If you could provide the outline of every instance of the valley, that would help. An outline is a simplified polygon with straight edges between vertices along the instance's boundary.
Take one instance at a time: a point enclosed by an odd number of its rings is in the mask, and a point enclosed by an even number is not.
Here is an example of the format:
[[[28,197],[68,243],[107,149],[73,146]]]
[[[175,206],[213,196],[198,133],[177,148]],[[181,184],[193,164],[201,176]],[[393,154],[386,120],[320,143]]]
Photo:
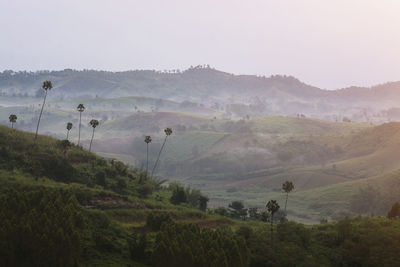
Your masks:
[[[100,123],[92,149],[100,155],[110,159],[114,158],[136,168],[144,168],[146,148],[144,141],[144,135],[150,135],[153,140],[149,147],[149,162],[154,162],[163,139],[163,129],[170,126],[174,133],[168,140],[156,174],[161,179],[180,182],[201,190],[210,197],[209,206],[215,208],[226,205],[235,200],[243,200],[246,206],[264,209],[267,200],[272,198],[283,202],[285,196],[280,189],[284,180],[294,181],[295,189],[290,195],[291,204],[288,208],[288,217],[301,222],[314,223],[324,218],[336,219],[347,214],[366,213],[383,214],[373,202],[370,209],[359,209],[351,205],[373,184],[375,195],[385,195],[388,199],[382,210],[386,211],[393,201],[398,200],[378,181],[388,179],[395,183],[392,172],[400,168],[400,162],[396,157],[400,144],[399,123],[375,124],[379,121],[388,121],[390,117],[378,118],[385,113],[371,114],[368,108],[360,108],[370,99],[361,95],[374,92],[351,88],[337,91],[325,91],[310,87],[292,78],[276,77],[266,78],[234,76],[208,68],[194,68],[181,73],[160,73],[148,72],[114,73],[64,71],[60,72],[25,74],[32,77],[33,83],[22,86],[27,80],[18,73],[5,85],[4,72],[1,80],[0,114],[6,126],[8,114],[18,113],[17,129],[34,131],[40,104],[39,98],[32,97],[35,80],[44,77],[56,77],[59,83],[53,91],[45,110],[41,132],[60,139],[66,138],[65,126],[67,121],[74,124],[70,137],[74,141],[77,137],[78,113],[74,107],[83,102],[87,108],[82,114],[82,121],[98,118]],[[285,101],[291,99],[315,101],[318,97],[344,105],[343,114],[327,113],[321,108],[317,117],[298,104],[298,113],[291,113],[287,102],[279,104],[286,108],[284,115],[277,109],[271,110],[280,100],[279,94],[271,94],[271,90],[279,90],[285,94]],[[253,86],[254,97],[269,99],[263,104],[255,105],[252,99],[231,99],[231,104],[226,90],[230,86],[234,87],[232,94],[240,96],[240,86]],[[157,98],[146,90],[138,92],[136,82],[141,81],[143,88],[160,78]],[[86,123],[82,123],[82,144],[88,147],[92,128]],[[359,93],[362,102],[349,103],[340,100],[341,95],[351,96]],[[224,88],[205,100],[200,94],[210,94],[215,87]],[[82,95],[80,90],[72,90],[72,86],[77,87],[85,86],[86,95]],[[373,109],[378,110],[385,102],[389,108],[389,98]],[[357,118],[357,109],[364,113],[359,122]],[[183,86],[186,82],[191,86],[189,91]],[[197,88],[192,87],[194,81],[200,82]],[[353,118],[342,122],[341,117]],[[261,90],[263,86],[276,89]],[[192,97],[188,97],[188,92],[195,92]],[[105,88],[114,88],[111,92]]]

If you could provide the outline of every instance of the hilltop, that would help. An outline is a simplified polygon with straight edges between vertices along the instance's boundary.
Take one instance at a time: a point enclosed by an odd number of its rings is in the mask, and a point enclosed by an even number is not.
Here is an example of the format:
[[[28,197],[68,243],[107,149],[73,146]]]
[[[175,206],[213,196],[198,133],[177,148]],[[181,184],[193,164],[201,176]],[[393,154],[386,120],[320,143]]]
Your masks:
[[[84,99],[104,108],[111,107],[118,110],[127,109],[132,110],[134,106],[144,110],[154,109],[177,111],[188,111],[196,113],[221,113],[227,117],[232,116],[242,118],[247,116],[256,117],[271,115],[291,115],[302,114],[332,121],[341,120],[346,117],[356,121],[364,121],[380,123],[385,122],[389,119],[399,118],[391,108],[398,108],[400,82],[395,82],[374,86],[370,88],[353,87],[337,90],[325,90],[306,84],[291,76],[275,75],[268,77],[249,75],[235,75],[204,66],[197,66],[184,71],[177,70],[165,72],[150,70],[139,70],[120,72],[114,72],[87,70],[82,71],[70,70],[56,71],[22,72],[5,71],[0,74],[0,92],[3,97],[14,97],[14,103],[20,102],[24,103],[36,96],[40,96],[40,83],[44,80],[52,80],[55,85],[53,92],[49,97],[54,104],[65,107],[65,100],[71,100]],[[5,103],[11,99],[4,99]]]

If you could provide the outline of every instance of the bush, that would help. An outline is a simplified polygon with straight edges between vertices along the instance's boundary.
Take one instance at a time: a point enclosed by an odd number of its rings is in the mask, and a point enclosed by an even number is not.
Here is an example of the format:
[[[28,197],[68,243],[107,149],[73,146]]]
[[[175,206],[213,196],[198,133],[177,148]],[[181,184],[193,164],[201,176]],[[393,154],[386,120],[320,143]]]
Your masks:
[[[157,231],[161,229],[161,227],[164,223],[168,223],[173,222],[169,214],[156,214],[152,212],[147,216],[146,222],[146,226],[150,228],[153,231]]]

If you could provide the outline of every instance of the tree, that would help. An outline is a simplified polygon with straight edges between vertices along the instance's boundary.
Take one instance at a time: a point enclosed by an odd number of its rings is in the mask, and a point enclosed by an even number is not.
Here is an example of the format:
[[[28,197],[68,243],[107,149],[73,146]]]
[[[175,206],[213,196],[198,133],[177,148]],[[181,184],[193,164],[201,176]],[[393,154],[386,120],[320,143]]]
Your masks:
[[[268,211],[271,215],[270,221],[271,225],[271,242],[273,245],[273,220],[274,214],[278,211],[280,207],[276,200],[271,200],[267,203],[266,207]]]
[[[207,209],[207,204],[209,200],[210,199],[206,196],[202,195],[200,195],[199,200],[199,209],[205,212]]]
[[[163,149],[165,145],[166,141],[169,135],[170,136],[172,133],[172,129],[170,128],[166,128],[164,131],[166,135],[164,141],[160,150],[156,161],[151,174],[151,177],[153,177],[154,172],[156,168],[160,157]]]
[[[218,208],[214,209],[214,213],[222,216],[227,216],[228,214],[228,210],[224,207],[220,206],[222,207],[216,207]]]
[[[91,141],[90,140],[89,153],[91,150],[92,143],[94,136],[95,128],[99,125],[99,121],[95,119],[93,119],[90,121],[90,125],[91,125],[93,129]]]
[[[15,114],[11,114],[9,117],[9,120],[11,124],[11,128],[13,129],[13,124],[16,123],[17,119],[17,116]]]
[[[61,140],[60,142],[59,140],[59,145],[62,150],[64,154],[65,157],[68,149],[71,145],[71,143],[67,140]]]
[[[229,204],[229,213],[231,217],[236,218],[240,218],[244,220],[246,220],[245,219],[247,215],[247,209],[245,209],[243,203],[239,201],[233,201],[233,202]]]
[[[400,203],[396,202],[392,207],[391,209],[388,213],[387,217],[391,219],[392,218],[400,217]]]
[[[81,124],[81,117],[82,113],[85,109],[85,108],[83,104],[79,104],[77,108],[78,112],[80,113],[79,122],[78,138],[78,147],[80,143]]]
[[[70,122],[68,122],[66,127],[67,131],[67,135],[66,140],[69,140],[69,133],[72,128],[73,124]]]
[[[43,82],[42,88],[45,92],[43,101],[40,113],[38,120],[36,132],[35,137],[35,141],[37,138],[39,127],[40,122],[42,114],[44,108],[47,95],[48,91],[52,89],[52,82],[48,80],[47,80]]]
[[[259,220],[261,216],[260,215],[258,212],[258,208],[256,207],[251,207],[250,209],[249,207],[249,211],[248,209],[250,219]]]
[[[288,194],[294,189],[294,185],[293,182],[289,181],[286,181],[284,184],[283,182],[282,189],[286,194],[285,209],[284,208],[286,214],[286,210],[288,198]]]
[[[146,136],[144,142],[145,140],[147,152],[146,167],[146,175],[148,175],[148,169],[149,153],[149,143],[151,143],[152,139],[151,140],[151,136]]]
[[[174,182],[176,183],[172,183],[169,185],[169,189],[172,190],[172,195],[170,199],[170,202],[175,205],[179,205],[181,203],[185,203],[189,200],[188,199],[187,193],[184,188],[181,184]]]

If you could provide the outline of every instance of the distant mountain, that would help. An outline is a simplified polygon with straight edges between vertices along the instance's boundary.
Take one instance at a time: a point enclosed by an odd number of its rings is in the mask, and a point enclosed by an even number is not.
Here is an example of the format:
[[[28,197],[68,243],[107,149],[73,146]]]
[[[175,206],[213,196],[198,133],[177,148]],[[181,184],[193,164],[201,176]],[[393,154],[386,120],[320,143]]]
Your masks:
[[[0,91],[11,93],[33,93],[40,88],[41,82],[46,79],[52,80],[55,88],[60,89],[55,94],[69,97],[85,95],[97,95],[103,97],[146,96],[151,97],[158,97],[174,99],[179,98],[185,99],[192,98],[234,96],[245,94],[249,96],[273,96],[276,92],[281,91],[285,94],[301,97],[307,97],[323,96],[326,92],[315,87],[309,86],[290,76],[272,76],[268,78],[249,75],[235,75],[209,68],[194,68],[181,72],[167,73],[148,70],[140,70],[120,72],[63,70],[63,71],[18,72],[6,71],[0,74]]]
[[[207,67],[198,66],[184,71],[162,72],[150,70],[139,70],[120,72],[94,71],[90,70],[78,71],[74,70],[27,72],[21,72],[5,71],[0,74],[0,92],[4,95],[24,96],[40,94],[40,90],[42,81],[48,79],[53,81],[54,89],[48,97],[62,99],[91,98],[99,97],[104,98],[115,98],[132,96],[168,100],[179,102],[188,101],[232,113],[240,117],[252,116],[305,114],[309,116],[332,120],[340,120],[345,116],[349,116],[354,120],[369,120],[376,113],[386,109],[399,107],[400,95],[400,82],[392,82],[368,88],[354,87],[331,91],[308,85],[291,76],[279,76],[263,77],[251,75],[234,75]]]

